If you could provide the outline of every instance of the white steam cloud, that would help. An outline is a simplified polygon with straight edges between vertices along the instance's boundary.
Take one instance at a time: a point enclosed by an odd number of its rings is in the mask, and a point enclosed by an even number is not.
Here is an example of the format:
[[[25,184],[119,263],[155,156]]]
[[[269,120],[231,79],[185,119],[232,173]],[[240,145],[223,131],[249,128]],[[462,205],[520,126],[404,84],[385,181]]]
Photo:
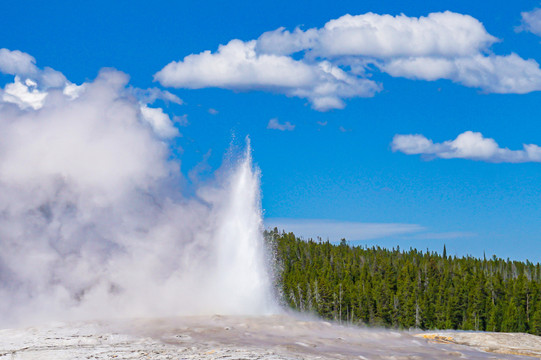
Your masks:
[[[33,57],[20,52],[1,49],[0,54],[0,71],[16,76],[14,82],[0,91],[0,303],[0,326],[13,322],[30,320],[92,318],[205,313],[258,314],[275,310],[262,240],[262,227],[259,196],[259,175],[251,163],[249,146],[244,156],[226,162],[213,183],[202,186],[192,198],[181,196],[179,163],[170,159],[167,140],[179,134],[168,116],[160,108],[151,108],[136,98],[125,74],[111,69],[102,70],[96,79],[79,86],[72,84],[52,69],[37,69]],[[160,97],[179,103],[180,99],[163,92],[153,90],[144,92],[150,100]],[[55,84],[45,78],[54,73],[62,81]]]
[[[436,143],[422,135],[417,134],[413,135],[395,135],[391,145],[393,151],[399,151],[409,155],[420,154],[429,157],[437,157],[447,159],[458,158],[498,163],[504,162],[513,163],[536,162],[541,162],[541,147],[534,144],[524,144],[522,150],[511,150],[507,148],[501,148],[494,139],[486,138],[479,132],[466,131],[453,140],[448,140],[441,143]]]

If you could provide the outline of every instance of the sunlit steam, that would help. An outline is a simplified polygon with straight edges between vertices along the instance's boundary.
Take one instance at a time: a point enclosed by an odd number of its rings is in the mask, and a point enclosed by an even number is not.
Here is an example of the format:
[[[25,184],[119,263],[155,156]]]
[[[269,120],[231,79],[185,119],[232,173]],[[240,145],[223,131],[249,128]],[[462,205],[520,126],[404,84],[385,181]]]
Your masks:
[[[96,80],[77,87],[58,75],[64,85],[53,87],[35,83],[45,76],[36,69],[35,78],[15,78],[19,92],[0,90],[0,169],[0,319],[0,326],[16,322],[35,322],[39,320],[201,314],[263,314],[275,311],[263,244],[258,172],[252,164],[250,145],[239,159],[226,161],[212,182],[202,186],[189,198],[182,196],[180,163],[170,159],[168,139],[176,133],[169,119],[160,109],[149,108],[136,99],[125,74],[112,70],[103,70]],[[34,99],[36,94],[41,94],[39,104]]]
[[[246,311],[259,313],[267,311],[271,297],[269,277],[266,267],[262,237],[263,226],[261,217],[259,191],[259,173],[253,170],[250,151],[250,145],[248,141],[247,149],[244,157],[235,170],[226,180],[227,189],[215,203],[216,220],[216,230],[214,234],[216,247],[216,277],[220,284],[215,284],[221,293],[230,293],[227,297],[222,297],[222,306],[226,309],[238,309],[236,313],[242,313]]]

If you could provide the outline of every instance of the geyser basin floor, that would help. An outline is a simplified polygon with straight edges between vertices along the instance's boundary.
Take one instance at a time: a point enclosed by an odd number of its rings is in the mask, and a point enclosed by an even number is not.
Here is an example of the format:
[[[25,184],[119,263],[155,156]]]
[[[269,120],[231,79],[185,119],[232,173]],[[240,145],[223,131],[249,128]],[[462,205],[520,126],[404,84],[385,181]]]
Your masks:
[[[455,344],[440,344],[403,332],[346,327],[315,320],[301,320],[287,316],[249,317],[214,316],[210,317],[189,317],[165,319],[143,319],[127,321],[61,324],[12,330],[0,330],[0,359],[53,359],[58,360],[91,359],[293,359],[532,359],[527,357],[483,352],[467,346]],[[505,337],[501,337],[498,347],[505,348]]]
[[[435,342],[444,343],[451,343],[472,346],[487,351],[497,353],[523,355],[539,358],[541,358],[541,337],[529,334],[519,333],[476,332],[456,331],[444,331],[440,332],[429,332],[421,333],[416,335]]]

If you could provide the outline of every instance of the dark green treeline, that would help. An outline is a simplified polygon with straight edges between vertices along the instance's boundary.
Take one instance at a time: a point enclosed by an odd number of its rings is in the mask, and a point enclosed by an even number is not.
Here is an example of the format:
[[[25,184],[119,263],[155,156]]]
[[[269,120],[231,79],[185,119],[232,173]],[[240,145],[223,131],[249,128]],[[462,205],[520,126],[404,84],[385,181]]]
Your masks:
[[[339,246],[324,242],[306,241],[296,238],[294,234],[279,233],[276,229],[266,233],[266,239],[274,251],[278,265],[277,284],[285,302],[293,308],[302,311],[315,313],[324,318],[351,323],[360,323],[398,328],[452,329],[516,332],[526,332],[541,335],[541,268],[539,263],[535,265],[529,262],[507,261],[494,257],[488,260],[469,257],[457,258],[428,252],[424,253],[413,249],[404,252],[398,249],[351,247],[343,240]]]

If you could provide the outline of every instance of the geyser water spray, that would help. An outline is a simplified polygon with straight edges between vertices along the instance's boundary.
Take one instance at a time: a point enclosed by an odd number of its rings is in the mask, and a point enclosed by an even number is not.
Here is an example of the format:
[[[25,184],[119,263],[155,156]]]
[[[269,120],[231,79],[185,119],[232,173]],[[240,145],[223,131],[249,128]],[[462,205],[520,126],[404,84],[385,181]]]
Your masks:
[[[272,310],[274,306],[269,272],[263,240],[263,227],[261,213],[259,171],[254,169],[252,162],[250,143],[248,138],[245,154],[241,161],[236,165],[235,170],[225,179],[225,186],[226,190],[214,204],[215,220],[214,243],[216,247],[216,276],[214,280],[220,293],[225,294],[221,298],[221,304],[227,312],[255,314],[267,313]]]
[[[142,111],[145,107],[132,94],[127,86],[127,75],[113,70],[105,70],[93,81],[70,91],[44,87],[38,106],[25,106],[24,97],[19,104],[0,101],[0,300],[0,326],[22,321],[32,323],[43,320],[203,314],[263,314],[276,311],[263,243],[258,171],[253,167],[249,143],[243,156],[235,161],[226,161],[213,182],[199,187],[194,196],[182,197],[180,163],[169,157],[168,141],[163,130],[164,113],[157,109]],[[161,122],[147,118],[158,114]],[[14,80],[23,86],[22,78]]]

